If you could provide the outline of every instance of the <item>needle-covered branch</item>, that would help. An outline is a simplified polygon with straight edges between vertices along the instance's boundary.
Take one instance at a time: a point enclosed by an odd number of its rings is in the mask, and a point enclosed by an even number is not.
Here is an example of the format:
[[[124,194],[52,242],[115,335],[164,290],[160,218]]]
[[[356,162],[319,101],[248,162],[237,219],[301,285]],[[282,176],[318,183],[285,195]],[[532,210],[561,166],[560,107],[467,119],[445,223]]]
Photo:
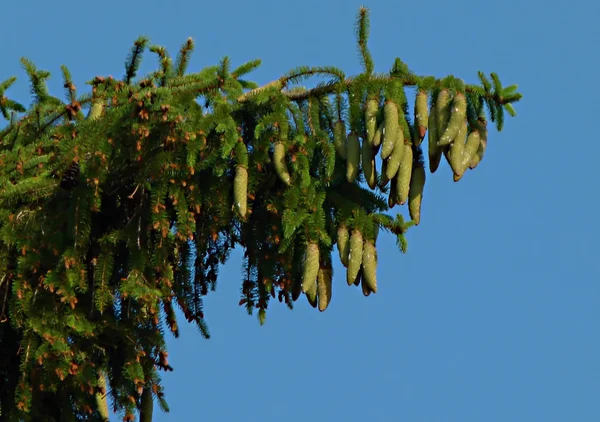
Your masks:
[[[418,76],[398,57],[387,72],[377,73],[368,46],[368,9],[359,9],[355,35],[364,72],[349,76],[334,66],[299,66],[263,86],[244,78],[261,64],[258,59],[235,67],[226,55],[217,65],[186,74],[195,42],[188,38],[173,62],[167,50],[140,36],[129,53],[122,80],[98,75],[88,82],[92,92],[76,90],[68,68],[61,67],[65,100],[51,96],[46,84],[50,74],[23,58],[34,102],[28,109],[5,96],[15,77],[0,84],[0,111],[9,122],[0,132],[0,353],[11,358],[0,362],[0,378],[7,387],[0,389],[0,418],[9,421],[60,420],[100,420],[105,417],[107,392],[113,407],[131,421],[137,413],[150,421],[154,401],[167,410],[159,371],[170,370],[164,332],[179,336],[176,308],[208,339],[203,300],[217,285],[220,269],[236,246],[244,252],[239,304],[263,324],[274,299],[291,307],[303,295],[311,306],[325,312],[333,298],[333,282],[357,286],[366,297],[379,291],[377,245],[380,231],[394,235],[401,253],[407,252],[406,231],[418,229],[426,202],[426,178],[437,171],[444,158],[457,182],[482,162],[488,141],[487,118],[501,131],[505,112],[516,115],[513,105],[521,99],[515,84],[504,88],[497,75],[478,73],[481,84],[468,84],[453,76]],[[159,57],[158,68],[148,75],[136,76],[146,48]],[[346,274],[333,274],[336,255]],[[298,86],[313,77],[318,79],[311,89]],[[415,104],[408,104],[408,89],[415,90]]]

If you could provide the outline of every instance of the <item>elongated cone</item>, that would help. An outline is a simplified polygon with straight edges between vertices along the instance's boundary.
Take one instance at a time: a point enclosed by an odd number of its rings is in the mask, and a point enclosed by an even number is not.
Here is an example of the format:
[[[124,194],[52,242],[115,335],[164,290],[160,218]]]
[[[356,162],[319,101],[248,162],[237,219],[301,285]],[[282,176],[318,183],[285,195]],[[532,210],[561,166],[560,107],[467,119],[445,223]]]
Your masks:
[[[286,278],[289,278],[291,282],[291,295],[294,302],[298,300],[298,299],[302,293],[302,287],[304,268],[304,263],[306,256],[306,248],[299,247],[300,245],[296,244],[297,247],[294,250],[292,260],[292,264],[293,271],[286,273]]]
[[[438,146],[446,146],[451,144],[457,136],[462,127],[466,117],[466,113],[467,103],[464,94],[458,92],[455,96],[452,102],[452,106],[449,107],[450,113],[450,117],[446,128],[438,142]]]
[[[413,168],[410,185],[409,196],[409,213],[412,220],[413,220],[417,226],[420,222],[421,207],[426,177],[426,173],[424,168],[419,164]]]
[[[377,253],[375,245],[369,241],[365,241],[363,245],[362,264],[362,270],[363,276],[362,283],[367,285],[367,286],[373,293],[377,293],[377,280],[376,276],[377,264]]]
[[[236,165],[236,173],[234,179],[234,201],[235,207],[237,211],[242,218],[245,218],[247,213],[247,205],[248,175],[247,170],[244,166]]]
[[[292,283],[292,292],[291,290],[292,296],[292,300],[295,301],[299,298],[302,292],[302,278],[300,277],[295,277]]]
[[[365,140],[363,140],[362,145],[361,151],[362,165],[363,173],[368,185],[371,189],[375,189],[376,184],[377,180],[376,174],[375,163],[373,152],[373,147]]]
[[[108,394],[101,394],[99,391],[96,395],[96,400],[97,404],[98,412],[101,418],[104,422],[109,420],[109,415],[107,399]],[[98,376],[98,386],[106,392],[106,380],[103,372],[100,372]]]
[[[461,167],[463,174],[470,165],[475,157],[477,157],[477,153],[480,147],[481,143],[481,139],[479,130],[475,129],[468,135],[461,163]]]
[[[281,142],[276,142],[274,146],[273,159],[273,163],[277,174],[282,181],[287,185],[291,185],[291,177],[287,165],[285,155],[285,145]]]
[[[428,129],[429,129],[428,136],[428,145],[429,167],[431,173],[435,173],[438,168],[441,161],[442,151],[437,145],[438,136],[437,125],[437,111],[435,106],[432,106],[429,114]]]
[[[367,184],[371,189],[375,189],[377,185],[377,177],[376,162],[374,158],[371,161],[370,167],[369,168],[369,172],[365,174]]]
[[[448,126],[449,121],[451,116],[451,103],[452,99],[450,93],[448,89],[443,89],[439,91],[436,102],[437,131],[437,133],[439,138],[437,144],[440,147],[440,141]]]
[[[413,165],[413,153],[411,145],[404,145],[405,151],[401,165],[398,174],[397,183],[397,201],[400,205],[404,205],[408,199],[410,186],[410,183]]]
[[[454,141],[450,146],[449,151],[447,155],[447,159],[450,166],[454,174],[460,178],[464,173],[466,169],[463,165],[463,158],[466,140],[467,138],[468,128],[466,119],[462,122],[461,128]]]
[[[419,146],[424,138],[427,131],[428,122],[429,116],[427,100],[428,100],[427,92],[423,90],[419,90],[417,93],[415,103],[415,118],[414,120],[416,132],[419,136],[415,136],[415,145]]]
[[[347,181],[350,183],[354,182],[357,176],[359,171],[360,153],[360,143],[359,138],[357,134],[352,131],[348,136],[346,141],[347,145],[347,158],[346,163],[347,167],[346,176]]]
[[[367,142],[372,148],[373,144],[373,140],[377,127],[377,123],[376,118],[379,107],[379,104],[377,100],[371,98],[366,101],[365,108],[365,118],[366,140]]]
[[[328,306],[331,300],[332,296],[332,267],[320,267],[317,280],[318,294],[318,306],[320,311],[323,312]]]
[[[443,135],[448,125],[451,115],[452,96],[448,89],[442,89],[438,94],[436,104],[437,129],[438,143],[438,147],[440,152],[447,157],[447,154],[449,149],[449,145],[439,145],[439,140]]]
[[[475,169],[480,162],[483,158],[486,149],[487,143],[487,131],[483,128],[479,130],[480,136],[480,144],[477,152],[474,157],[473,157],[469,167],[471,170]]]
[[[373,147],[380,147],[382,138],[383,136],[383,132],[385,124],[385,122],[381,122],[377,128],[372,141]]]
[[[391,155],[389,157],[387,162],[386,171],[386,177],[391,180],[397,173],[404,156],[405,152],[404,136],[401,130],[399,130],[395,145]]]
[[[378,185],[380,188],[384,188],[388,184],[390,180],[387,176],[387,168],[389,159],[385,159],[387,160],[382,160],[382,165],[381,169],[380,178]]]
[[[372,292],[368,286],[364,281],[362,281],[361,286],[363,294],[366,297],[370,296],[370,295]]]
[[[102,116],[102,112],[103,114],[105,104],[103,99],[99,99],[97,98],[93,100],[88,114],[87,119],[91,120],[95,120]]]
[[[397,192],[398,182],[398,174],[396,174],[391,180],[391,184],[389,193],[388,198],[388,206],[390,209],[394,207],[397,203],[398,196]]]
[[[302,289],[304,293],[311,292],[316,285],[319,267],[320,252],[318,244],[315,242],[309,242],[306,249],[304,263],[304,269],[302,283]]]
[[[349,240],[350,236],[349,232],[345,225],[340,225],[337,231],[337,244],[340,260],[345,267],[349,266],[348,265],[348,260],[349,256],[350,246]]]
[[[395,146],[397,134],[399,130],[399,118],[398,109],[395,103],[389,100],[384,104],[384,126],[383,141],[381,151],[381,158],[384,159],[388,158],[391,154]]]
[[[352,285],[355,281],[361,268],[362,261],[363,247],[363,237],[360,231],[354,229],[350,237],[350,244],[349,261],[347,269],[347,281],[348,285]]]
[[[310,289],[306,292],[305,293],[307,300],[312,307],[316,308],[318,304],[318,287],[317,282],[313,282],[315,283],[311,284]]]
[[[381,147],[379,146],[381,145],[375,146],[375,144],[372,148],[372,155],[374,160],[376,157]]]
[[[363,278],[362,269],[363,268],[361,268],[353,284],[356,286],[362,285],[361,284]]]
[[[346,137],[347,137],[345,124],[343,120],[340,120],[335,123],[334,128],[334,146],[338,154],[341,158],[345,160],[347,155],[346,146]]]

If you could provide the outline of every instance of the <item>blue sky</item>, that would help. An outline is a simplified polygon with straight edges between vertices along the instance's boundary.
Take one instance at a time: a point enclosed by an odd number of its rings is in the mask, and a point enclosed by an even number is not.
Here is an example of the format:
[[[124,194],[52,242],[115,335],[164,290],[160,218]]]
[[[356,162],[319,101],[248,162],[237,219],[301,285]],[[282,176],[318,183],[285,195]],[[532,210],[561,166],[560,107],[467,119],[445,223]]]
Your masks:
[[[597,123],[600,93],[597,83],[600,3],[580,0],[543,2],[539,0],[490,2],[460,0],[421,2],[369,1],[372,27],[370,43],[377,71],[386,71],[399,56],[417,73],[443,76],[450,73],[475,83],[478,70],[498,73],[505,86],[517,82],[525,98],[516,106],[518,117],[508,119],[502,133],[491,131],[483,164],[455,184],[447,164],[427,180],[421,225],[408,233],[409,253],[402,256],[390,236],[379,237],[379,292],[365,299],[358,288],[348,288],[341,265],[335,265],[333,302],[325,313],[314,311],[302,297],[293,312],[274,302],[263,327],[238,306],[241,268],[238,253],[222,271],[218,290],[204,300],[212,340],[203,340],[193,326],[183,326],[181,339],[169,342],[170,360],[176,371],[163,377],[171,414],[155,413],[156,422],[186,420],[223,421],[408,421],[415,422],[600,421],[600,272],[594,260],[599,254],[599,238],[596,160],[600,150]],[[61,94],[60,64],[68,65],[80,90],[95,75],[122,76],[124,59],[133,41],[142,33],[174,53],[189,35],[198,43],[189,71],[197,71],[228,54],[234,66],[258,57],[264,63],[250,78],[262,84],[301,64],[339,66],[349,74],[360,73],[353,26],[360,3],[354,0],[285,2],[255,0],[251,2],[133,1],[73,2],[68,5],[37,0],[3,4],[1,80],[16,74],[22,79],[8,94],[27,103],[28,87],[18,59],[23,55],[54,74],[53,92]],[[153,69],[155,59],[148,54],[144,70]]]

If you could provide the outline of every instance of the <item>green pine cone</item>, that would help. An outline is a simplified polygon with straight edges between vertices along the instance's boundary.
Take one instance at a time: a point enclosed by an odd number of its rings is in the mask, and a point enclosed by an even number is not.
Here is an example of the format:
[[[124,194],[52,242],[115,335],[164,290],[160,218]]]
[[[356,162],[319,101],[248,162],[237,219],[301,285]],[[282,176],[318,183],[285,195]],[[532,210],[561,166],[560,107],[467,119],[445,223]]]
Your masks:
[[[369,297],[372,292],[369,288],[367,284],[363,281],[361,284],[360,282],[361,286],[362,292],[365,297]],[[363,278],[361,277],[360,277],[361,279]]]
[[[349,238],[350,238],[349,232],[345,225],[340,225],[337,231],[337,244],[340,260],[345,267],[349,266],[348,265],[348,261],[350,248]]]
[[[287,185],[291,185],[291,177],[287,166],[285,154],[285,145],[281,142],[277,141],[274,146],[273,162],[276,172],[279,178]]]
[[[291,288],[292,300],[295,302],[300,296],[302,292],[302,281],[301,277],[295,277],[292,282],[292,290]]]
[[[359,286],[361,285],[362,279],[363,278],[362,271],[362,267],[361,269],[358,274],[358,275],[355,280],[353,284],[358,287]]]
[[[449,145],[440,145],[439,141],[443,135],[447,128],[451,115],[452,96],[448,89],[442,89],[438,94],[436,104],[437,130],[438,144],[438,148],[441,154],[445,155],[446,157],[449,149]],[[441,156],[440,159],[441,162]]]
[[[385,122],[381,122],[379,126],[378,126],[374,135],[372,143],[374,148],[380,147],[382,138],[383,137],[383,133]]]
[[[466,111],[467,105],[466,98],[463,93],[458,93],[454,98],[452,102],[452,106],[448,108],[450,111],[450,117],[446,128],[438,142],[438,146],[446,146],[451,144],[457,136],[462,127],[466,117]]]
[[[424,138],[427,131],[428,121],[429,117],[429,113],[427,101],[428,99],[427,92],[423,90],[419,90],[416,96],[415,105],[415,117],[414,121],[415,125],[415,129],[417,136],[415,136],[415,145],[419,146]]]
[[[484,128],[479,130],[480,136],[480,144],[477,152],[474,156],[470,164],[469,168],[472,170],[477,167],[477,166],[483,158],[486,149],[487,143],[487,132]]]
[[[378,186],[381,188],[385,188],[389,182],[390,180],[387,176],[387,168],[389,159],[385,159],[387,160],[382,160],[382,165],[380,174],[380,178]]]
[[[370,164],[369,171],[368,173],[366,169],[365,171],[365,176],[367,183],[367,184],[371,189],[375,189],[377,185],[377,176],[376,163],[374,158],[373,157]]]
[[[391,180],[397,173],[403,159],[405,152],[405,148],[403,131],[399,130],[397,134],[396,142],[387,163],[386,170],[386,177]]]
[[[463,159],[468,130],[467,122],[465,118],[462,123],[461,127],[458,134],[456,136],[454,142],[450,146],[449,151],[447,155],[447,159],[450,166],[454,174],[461,177],[466,169],[463,164]]]
[[[390,209],[394,207],[397,203],[398,196],[397,192],[398,178],[398,174],[396,174],[391,180],[391,184],[389,193],[388,198],[388,206]]]
[[[426,182],[426,173],[424,168],[419,164],[412,171],[409,194],[409,213],[411,218],[418,226],[420,222],[420,214],[423,195],[425,180]]]
[[[441,161],[442,151],[437,145],[438,138],[437,123],[437,111],[435,106],[436,105],[432,106],[429,114],[428,127],[429,132],[428,135],[428,145],[429,167],[431,173],[435,173],[438,168]]]
[[[347,155],[346,146],[346,136],[347,138],[345,122],[342,120],[339,121],[334,124],[334,146],[338,154],[341,158],[345,160]]]
[[[317,282],[316,282],[311,285],[311,286],[309,290],[305,292],[306,297],[310,305],[314,308],[316,308],[318,304],[318,289]]]
[[[474,130],[468,135],[461,163],[461,168],[463,173],[471,165],[473,160],[478,158],[478,151],[481,145],[481,138],[479,130]]]
[[[362,261],[363,247],[363,239],[362,235],[359,230],[354,229],[350,237],[350,246],[348,263],[347,272],[347,281],[348,285],[352,285],[355,282],[361,268]]]
[[[101,117],[104,110],[105,104],[105,100],[104,100],[100,98],[95,98],[92,102],[87,118],[89,120],[95,120]]]
[[[347,163],[346,178],[349,183],[354,182],[357,176],[359,171],[360,153],[360,143],[358,135],[354,132],[351,132],[348,136],[346,141],[347,149]]]
[[[448,89],[442,89],[438,94],[436,104],[437,129],[438,139],[437,145],[440,146],[440,141],[448,126],[449,121],[451,116],[451,102],[452,100],[450,92]]]
[[[108,400],[107,395],[100,392],[100,391],[95,394],[98,411],[100,416],[104,421],[108,421],[109,419]],[[106,393],[106,382],[103,371],[98,374],[98,387],[101,387],[104,393]],[[76,421],[75,416],[71,420]],[[71,408],[69,413],[72,413],[72,408]],[[69,405],[70,408],[70,402]]]
[[[411,145],[404,145],[405,152],[403,158],[400,168],[398,172],[397,185],[397,201],[400,205],[404,205],[408,199],[410,187],[410,183],[412,171],[413,161],[413,153]]]
[[[246,218],[247,210],[248,177],[248,173],[246,168],[237,164],[236,169],[236,173],[234,179],[234,201],[235,207],[240,216],[244,219]]]
[[[400,130],[399,125],[399,120],[398,108],[394,102],[387,100],[384,106],[384,125],[383,142],[381,150],[381,158],[384,159],[388,158],[391,154],[394,148],[398,131]]]
[[[368,185],[371,189],[375,189],[377,179],[376,175],[375,162],[373,154],[373,147],[365,140],[363,140],[362,145],[361,151],[362,165],[363,173]]]
[[[312,291],[314,286],[315,295],[316,293],[316,285],[319,267],[320,252],[318,244],[315,242],[309,242],[306,249],[304,263],[304,269],[302,283],[302,288],[303,292],[307,293]]]
[[[318,294],[318,307],[321,312],[325,311],[329,304],[331,300],[332,294],[332,277],[333,273],[331,267],[320,267],[317,280]]]
[[[377,263],[377,253],[375,245],[369,241],[365,241],[363,245],[362,264],[362,275],[363,273],[362,283],[367,286],[369,290],[376,294],[377,291],[377,281],[376,277]]]
[[[365,118],[366,140],[367,142],[372,148],[373,144],[373,140],[377,127],[377,123],[376,118],[379,107],[379,102],[375,99],[370,99],[366,101],[365,108]]]

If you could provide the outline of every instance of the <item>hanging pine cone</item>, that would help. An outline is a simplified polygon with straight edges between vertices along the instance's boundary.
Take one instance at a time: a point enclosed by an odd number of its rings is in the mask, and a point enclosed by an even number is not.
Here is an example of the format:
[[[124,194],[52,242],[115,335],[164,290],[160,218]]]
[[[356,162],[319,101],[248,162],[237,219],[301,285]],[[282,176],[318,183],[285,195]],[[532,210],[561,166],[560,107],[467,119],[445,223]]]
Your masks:
[[[60,183],[60,186],[62,189],[69,190],[73,189],[78,183],[78,178],[80,170],[80,167],[77,161],[73,161],[69,167],[64,173]]]

